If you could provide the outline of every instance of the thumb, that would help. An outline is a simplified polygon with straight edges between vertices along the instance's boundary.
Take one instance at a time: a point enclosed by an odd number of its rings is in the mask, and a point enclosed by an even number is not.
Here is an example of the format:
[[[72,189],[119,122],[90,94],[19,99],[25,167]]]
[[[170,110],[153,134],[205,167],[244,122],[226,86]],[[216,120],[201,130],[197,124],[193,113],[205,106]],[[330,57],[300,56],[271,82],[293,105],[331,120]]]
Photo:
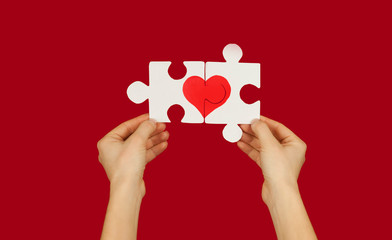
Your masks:
[[[257,138],[259,139],[261,147],[267,147],[273,145],[278,144],[278,142],[272,133],[268,126],[264,121],[260,120],[255,120],[251,123],[251,127]]]
[[[136,130],[131,136],[128,140],[133,142],[135,144],[141,144],[139,145],[145,144],[152,134],[156,129],[156,122],[150,119],[151,120],[147,120],[141,123]]]

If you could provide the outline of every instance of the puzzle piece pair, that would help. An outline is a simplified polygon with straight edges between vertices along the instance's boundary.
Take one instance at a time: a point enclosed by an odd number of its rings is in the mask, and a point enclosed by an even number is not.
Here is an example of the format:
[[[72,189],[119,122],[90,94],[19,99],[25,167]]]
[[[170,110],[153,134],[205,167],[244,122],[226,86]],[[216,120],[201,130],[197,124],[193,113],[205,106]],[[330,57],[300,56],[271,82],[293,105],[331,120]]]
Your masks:
[[[237,124],[249,124],[254,119],[258,119],[260,115],[260,100],[252,104],[247,104],[242,101],[240,97],[240,91],[242,87],[249,84],[260,87],[260,63],[240,63],[242,52],[241,48],[235,44],[228,44],[223,51],[223,55],[226,62],[214,62],[188,61],[184,62],[187,72],[184,78],[178,80],[174,80],[169,76],[168,71],[171,62],[164,62],[152,61],[149,65],[149,86],[139,81],[132,83],[127,90],[127,94],[130,100],[136,103],[142,103],[149,98],[149,108],[150,118],[154,119],[159,122],[170,122],[167,113],[168,109],[173,105],[178,104],[184,109],[185,114],[181,122],[186,123],[200,123],[221,124],[227,124],[223,130],[223,135],[226,140],[230,142],[236,142],[242,137],[242,131]]]

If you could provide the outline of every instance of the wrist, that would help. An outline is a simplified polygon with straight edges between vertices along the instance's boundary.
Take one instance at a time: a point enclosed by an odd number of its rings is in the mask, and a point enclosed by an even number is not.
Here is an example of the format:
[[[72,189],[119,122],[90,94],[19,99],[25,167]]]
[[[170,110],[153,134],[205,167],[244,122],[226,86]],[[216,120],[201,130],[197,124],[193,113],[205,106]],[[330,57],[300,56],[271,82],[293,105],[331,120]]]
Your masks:
[[[263,185],[262,196],[263,202],[268,206],[266,207],[270,208],[274,206],[280,202],[285,200],[294,196],[300,196],[299,189],[298,185],[296,181],[286,182],[281,182],[272,184],[266,181],[265,181]]]
[[[143,179],[138,177],[133,177],[135,178],[129,178],[119,179],[117,178],[110,181],[110,195],[116,194],[118,192],[126,192],[130,194],[135,195],[138,197],[143,198],[145,194],[146,190],[145,189],[145,185]]]

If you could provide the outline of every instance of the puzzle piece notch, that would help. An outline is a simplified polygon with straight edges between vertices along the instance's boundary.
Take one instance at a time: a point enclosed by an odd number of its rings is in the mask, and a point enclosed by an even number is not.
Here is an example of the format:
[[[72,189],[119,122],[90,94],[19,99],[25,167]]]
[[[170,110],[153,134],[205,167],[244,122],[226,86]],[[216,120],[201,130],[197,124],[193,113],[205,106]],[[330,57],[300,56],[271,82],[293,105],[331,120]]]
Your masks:
[[[236,142],[241,138],[242,132],[240,128],[237,124],[250,124],[253,119],[259,118],[260,114],[260,101],[255,102],[252,104],[247,104],[242,101],[240,94],[242,87],[249,84],[259,88],[260,86],[260,63],[240,63],[239,61],[242,56],[242,50],[237,44],[228,44],[223,51],[223,56],[226,62],[206,62],[206,79],[215,75],[219,75],[225,78],[229,81],[232,91],[231,95],[226,103],[205,118],[205,123],[218,124],[227,124],[223,130],[223,135],[225,139],[231,142]]]
[[[185,66],[182,61],[172,61],[168,69],[168,73],[170,77],[174,80],[178,80],[184,78],[187,72],[187,70]]]
[[[170,106],[167,112],[168,117],[169,117],[171,123],[180,123],[183,118],[185,114],[185,112],[183,108],[180,105],[176,104],[171,106]]]
[[[253,85],[249,84],[243,86],[240,91],[240,97],[243,102],[247,104],[251,104],[259,100],[260,100],[260,96],[262,96],[261,92],[262,94],[261,88],[258,88]]]

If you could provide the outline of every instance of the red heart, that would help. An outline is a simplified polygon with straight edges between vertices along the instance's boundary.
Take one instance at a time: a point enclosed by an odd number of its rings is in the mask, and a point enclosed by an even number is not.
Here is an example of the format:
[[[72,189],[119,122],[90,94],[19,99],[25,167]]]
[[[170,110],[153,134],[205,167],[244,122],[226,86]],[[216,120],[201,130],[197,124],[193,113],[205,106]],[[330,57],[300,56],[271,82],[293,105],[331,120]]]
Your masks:
[[[185,82],[183,86],[183,92],[186,99],[200,111],[204,118],[217,108],[224,104],[230,96],[231,90],[230,84],[228,82],[225,78],[221,76],[216,75],[211,77],[206,81],[202,78],[198,76],[192,76],[188,78]]]

